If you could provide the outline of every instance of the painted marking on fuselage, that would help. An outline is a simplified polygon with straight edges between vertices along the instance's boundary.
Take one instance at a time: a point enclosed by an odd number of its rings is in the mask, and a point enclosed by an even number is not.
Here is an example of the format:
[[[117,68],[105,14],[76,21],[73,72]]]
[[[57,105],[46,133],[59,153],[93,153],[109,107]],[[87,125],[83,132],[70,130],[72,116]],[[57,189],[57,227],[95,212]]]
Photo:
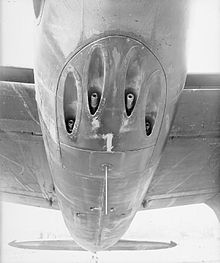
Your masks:
[[[113,146],[112,147],[113,134],[112,133],[108,133],[110,134],[103,135],[103,139],[107,140],[106,141],[106,148],[107,152],[112,152]]]

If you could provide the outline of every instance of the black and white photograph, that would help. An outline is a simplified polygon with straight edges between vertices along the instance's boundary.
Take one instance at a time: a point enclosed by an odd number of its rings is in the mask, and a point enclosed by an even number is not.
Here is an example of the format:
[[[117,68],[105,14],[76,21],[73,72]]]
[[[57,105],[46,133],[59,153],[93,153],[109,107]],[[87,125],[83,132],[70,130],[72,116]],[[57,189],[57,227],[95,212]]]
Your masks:
[[[168,263],[220,263],[220,0],[0,0],[0,263]]]

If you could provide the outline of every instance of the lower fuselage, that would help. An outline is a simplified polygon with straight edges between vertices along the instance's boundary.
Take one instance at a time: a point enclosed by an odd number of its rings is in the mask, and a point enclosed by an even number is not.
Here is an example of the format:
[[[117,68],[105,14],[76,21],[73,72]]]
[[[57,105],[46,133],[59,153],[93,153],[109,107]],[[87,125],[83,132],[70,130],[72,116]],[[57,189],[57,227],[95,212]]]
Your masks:
[[[52,174],[56,193],[65,222],[74,240],[86,249],[93,251],[106,249],[118,241],[128,228],[134,216],[140,207],[160,158],[169,131],[178,97],[183,86],[185,78],[185,63],[184,59],[185,41],[185,21],[187,10],[187,1],[136,1],[120,1],[118,5],[108,0],[99,5],[99,1],[83,1],[83,5],[76,1],[65,1],[61,3],[46,0],[39,27],[38,57],[35,71],[37,87],[37,101],[46,151]],[[89,6],[91,10],[87,13]]]

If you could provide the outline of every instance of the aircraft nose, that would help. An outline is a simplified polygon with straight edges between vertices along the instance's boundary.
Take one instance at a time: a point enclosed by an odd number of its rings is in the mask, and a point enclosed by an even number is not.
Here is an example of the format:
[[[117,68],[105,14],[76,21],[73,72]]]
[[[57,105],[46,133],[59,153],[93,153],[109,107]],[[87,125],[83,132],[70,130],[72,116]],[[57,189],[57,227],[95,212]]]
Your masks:
[[[122,212],[118,211],[118,213],[111,213],[110,211],[106,215],[104,210],[102,210],[98,207],[91,207],[86,211],[82,209],[76,209],[72,202],[71,203],[65,198],[59,196],[59,201],[61,205],[61,209],[67,227],[73,238],[80,246],[89,251],[94,252],[105,250],[115,244],[122,236],[129,226],[134,216],[136,211],[132,210]]]
[[[98,40],[88,45],[70,59],[63,69],[58,85],[57,100],[57,115],[59,135],[60,142],[75,147],[82,149],[88,149],[98,151],[122,151],[135,150],[148,147],[155,144],[160,129],[166,98],[166,83],[163,69],[155,56],[145,45],[138,41],[129,37],[121,36],[110,36]]]
[[[141,42],[126,36],[109,36],[100,39],[88,45],[75,55],[65,64],[58,83],[57,96],[57,122],[60,159],[58,164],[53,162],[53,173],[56,191],[61,210],[64,216],[66,224],[75,240],[83,247],[92,251],[102,250],[114,244],[126,231],[141,203],[153,173],[153,169],[148,167],[161,127],[166,98],[166,83],[163,69],[154,54]],[[108,167],[107,174],[103,167]]]
[[[56,165],[55,170],[54,178],[57,197],[59,201],[59,205],[65,219],[66,224],[74,240],[79,243],[82,247],[93,251],[103,250],[114,244],[124,233],[127,229],[139,206],[149,182],[152,172],[147,166],[153,151],[154,147],[143,149],[137,151],[119,152],[109,152],[105,151],[101,152],[77,149],[62,145],[62,166]]]

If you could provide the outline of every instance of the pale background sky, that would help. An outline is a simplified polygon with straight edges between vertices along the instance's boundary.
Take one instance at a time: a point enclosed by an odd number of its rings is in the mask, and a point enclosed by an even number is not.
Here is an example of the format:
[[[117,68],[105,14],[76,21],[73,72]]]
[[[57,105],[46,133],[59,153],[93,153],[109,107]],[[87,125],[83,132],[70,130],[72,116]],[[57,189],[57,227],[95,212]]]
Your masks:
[[[209,208],[204,205],[192,206],[157,210],[138,213],[128,232],[124,237],[127,238],[162,241],[168,241],[172,240],[178,243],[177,247],[169,250],[138,252],[106,252],[100,253],[100,262],[202,262],[210,260],[215,260],[215,262],[220,262],[220,231],[218,222],[213,212]],[[19,205],[3,203],[1,210],[2,220],[1,227],[1,263],[40,262],[90,262],[90,254],[82,252],[56,252],[24,250],[9,247],[7,243],[13,240],[33,240],[41,237],[45,238],[68,238],[69,236],[59,211],[49,211],[45,209],[35,208]],[[205,73],[220,72],[220,0],[193,0],[192,11],[189,34],[188,50],[187,54],[188,62],[188,71],[196,73]],[[0,0],[3,8],[2,17],[2,36],[1,40],[2,48],[2,64],[24,67],[33,67],[33,48],[34,40],[33,29],[35,21],[33,15],[32,0]]]
[[[111,263],[109,262],[124,263],[141,263],[145,262],[156,263],[165,263],[213,262],[220,262],[220,225],[213,211],[205,205],[192,205],[180,207],[138,212],[128,231],[123,238],[130,239],[156,241],[174,241],[179,245],[172,249],[152,251],[106,252],[99,253],[100,263]],[[66,239],[70,237],[68,232],[65,226],[60,212],[44,209],[6,203],[3,203],[2,210],[2,230],[1,263],[25,263],[50,262],[56,263],[60,262],[65,263],[79,263],[90,262],[91,254],[87,252],[51,251],[28,250],[13,248],[6,245],[13,240],[17,240],[54,239]]]

